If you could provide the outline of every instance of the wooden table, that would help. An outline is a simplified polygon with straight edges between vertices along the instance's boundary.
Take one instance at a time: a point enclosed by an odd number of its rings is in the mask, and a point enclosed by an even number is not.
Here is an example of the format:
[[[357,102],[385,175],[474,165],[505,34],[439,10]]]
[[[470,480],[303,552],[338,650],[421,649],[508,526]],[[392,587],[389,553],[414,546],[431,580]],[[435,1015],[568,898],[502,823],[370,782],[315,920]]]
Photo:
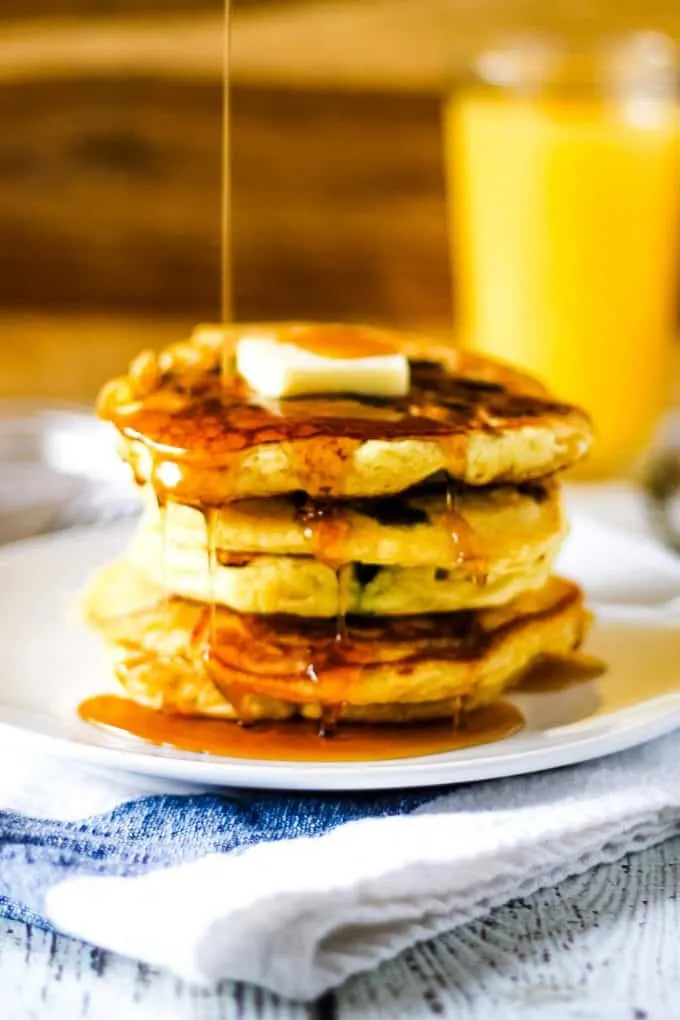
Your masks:
[[[680,1016],[680,837],[658,847],[581,876],[500,909],[490,917],[418,947],[372,973],[351,980],[339,991],[309,1006],[287,1002],[252,987],[227,983],[215,992],[186,985],[169,974],[74,941],[16,923],[0,922],[0,1016],[5,1020],[157,1020],[408,1020],[424,1018],[531,1020],[673,1020]]]

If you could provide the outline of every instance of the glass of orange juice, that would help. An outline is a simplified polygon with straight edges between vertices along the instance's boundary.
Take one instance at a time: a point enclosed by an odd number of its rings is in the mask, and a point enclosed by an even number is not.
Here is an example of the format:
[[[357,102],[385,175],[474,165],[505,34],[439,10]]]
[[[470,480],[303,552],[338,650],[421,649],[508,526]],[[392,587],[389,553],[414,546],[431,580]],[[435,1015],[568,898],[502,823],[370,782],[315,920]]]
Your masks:
[[[557,395],[588,408],[594,419],[599,438],[588,466],[589,474],[602,477],[626,470],[650,438],[666,399],[670,353],[675,330],[680,162],[676,51],[670,40],[653,32],[577,45],[546,38],[529,38],[481,56],[474,77],[450,95],[445,107],[445,135],[458,332],[462,345],[522,365],[545,380]]]

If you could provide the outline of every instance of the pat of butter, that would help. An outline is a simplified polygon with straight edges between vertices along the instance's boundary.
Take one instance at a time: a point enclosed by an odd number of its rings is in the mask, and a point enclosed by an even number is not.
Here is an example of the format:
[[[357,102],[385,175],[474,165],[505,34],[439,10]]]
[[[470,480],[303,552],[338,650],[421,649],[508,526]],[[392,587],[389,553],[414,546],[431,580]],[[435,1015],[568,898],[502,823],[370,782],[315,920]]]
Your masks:
[[[289,341],[284,342],[272,338],[245,336],[238,341],[236,352],[236,369],[252,389],[267,398],[283,398],[317,394],[349,394],[382,398],[394,398],[407,395],[410,387],[410,371],[407,357],[398,351],[360,356],[354,348],[350,357],[326,355]]]

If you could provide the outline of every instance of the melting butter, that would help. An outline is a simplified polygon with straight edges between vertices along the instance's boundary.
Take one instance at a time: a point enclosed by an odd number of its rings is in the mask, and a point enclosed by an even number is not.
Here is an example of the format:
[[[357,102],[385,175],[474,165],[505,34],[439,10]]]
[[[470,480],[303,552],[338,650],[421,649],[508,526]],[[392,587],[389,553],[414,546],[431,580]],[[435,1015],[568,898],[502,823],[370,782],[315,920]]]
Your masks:
[[[341,393],[392,399],[408,394],[410,383],[409,364],[405,354],[386,346],[384,350],[376,351],[375,344],[367,344],[364,355],[356,343],[347,346],[347,353],[343,353],[341,340],[334,346],[319,344],[312,347],[307,337],[299,345],[291,339],[284,342],[271,337],[247,335],[239,340],[236,347],[236,369],[252,389],[265,398],[279,398],[296,397],[314,394],[334,394]]]

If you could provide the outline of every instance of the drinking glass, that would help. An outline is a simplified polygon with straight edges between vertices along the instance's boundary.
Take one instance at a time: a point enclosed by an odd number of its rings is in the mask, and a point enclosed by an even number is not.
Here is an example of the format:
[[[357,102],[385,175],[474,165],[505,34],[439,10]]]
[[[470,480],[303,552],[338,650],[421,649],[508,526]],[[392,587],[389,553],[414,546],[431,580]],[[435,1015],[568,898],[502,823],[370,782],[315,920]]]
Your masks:
[[[445,105],[445,138],[458,336],[462,346],[524,366],[545,381],[557,396],[585,407],[593,415],[598,439],[585,469],[598,478],[625,471],[648,442],[665,404],[676,316],[677,232],[680,184],[677,52],[671,39],[649,31],[622,37],[575,42],[546,36],[523,37],[481,55],[470,78],[452,91]]]

